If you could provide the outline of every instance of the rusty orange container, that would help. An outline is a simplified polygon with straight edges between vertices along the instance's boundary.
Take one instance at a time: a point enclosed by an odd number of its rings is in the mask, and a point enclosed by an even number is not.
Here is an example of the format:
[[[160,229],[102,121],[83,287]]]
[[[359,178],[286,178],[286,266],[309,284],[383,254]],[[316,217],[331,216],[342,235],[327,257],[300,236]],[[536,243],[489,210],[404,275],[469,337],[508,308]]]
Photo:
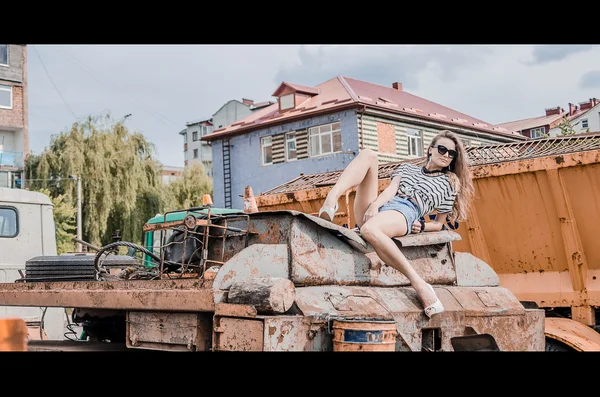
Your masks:
[[[396,335],[397,334],[395,321],[383,320],[355,320],[346,319],[342,320],[333,320],[333,343],[334,351],[395,351]]]
[[[0,351],[27,351],[27,339],[28,335],[26,323],[23,319],[15,318],[8,318],[6,319],[0,319]]]

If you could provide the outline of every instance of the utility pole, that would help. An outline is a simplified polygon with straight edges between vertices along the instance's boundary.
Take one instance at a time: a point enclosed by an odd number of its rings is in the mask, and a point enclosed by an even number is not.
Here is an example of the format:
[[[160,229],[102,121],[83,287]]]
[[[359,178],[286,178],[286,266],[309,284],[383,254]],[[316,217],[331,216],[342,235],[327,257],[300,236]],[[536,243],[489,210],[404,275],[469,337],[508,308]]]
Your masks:
[[[77,182],[77,236],[78,240],[82,240],[82,199],[81,180],[80,176],[69,176],[69,179],[76,180]],[[76,252],[82,252],[82,244],[77,241],[77,247]]]

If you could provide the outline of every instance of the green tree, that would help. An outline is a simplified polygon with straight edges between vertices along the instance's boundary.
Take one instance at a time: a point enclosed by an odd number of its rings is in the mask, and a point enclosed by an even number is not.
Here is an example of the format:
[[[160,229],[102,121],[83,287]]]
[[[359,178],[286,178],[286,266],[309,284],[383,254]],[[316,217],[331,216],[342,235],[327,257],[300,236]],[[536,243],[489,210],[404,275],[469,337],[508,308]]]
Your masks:
[[[193,162],[191,166],[185,168],[183,177],[170,183],[167,188],[170,192],[170,201],[166,203],[167,210],[184,209],[202,205],[202,196],[206,194],[212,195],[212,178],[208,177],[202,163],[198,162]]]
[[[559,127],[561,131],[561,135],[565,136],[569,135],[573,135],[577,133],[573,127],[573,126],[570,119],[569,119],[565,116],[564,115],[562,119],[558,127]],[[590,131],[589,127],[585,132],[590,132]]]
[[[53,215],[55,223],[56,236],[57,252],[59,255],[66,252],[70,252],[74,250],[74,244],[72,240],[76,235],[76,214],[77,210],[75,206],[71,205],[67,200],[65,195],[59,195],[53,198],[49,189],[41,189],[40,192],[50,197],[53,204]]]
[[[161,175],[161,164],[155,157],[155,147],[139,132],[131,133],[121,121],[114,122],[108,114],[101,117],[89,117],[83,122],[75,122],[70,129],[52,137],[49,147],[38,156],[29,155],[26,166],[27,172],[26,188],[33,190],[47,189],[49,196],[55,198],[59,197],[66,203],[75,206],[77,197],[77,183],[68,176],[75,175],[81,177],[82,187],[83,240],[98,246],[102,246],[112,242],[112,235],[117,229],[121,231],[122,240],[140,244],[142,241],[142,227],[146,220],[165,209],[166,204],[176,205],[177,201],[173,199],[171,191],[163,185]]]

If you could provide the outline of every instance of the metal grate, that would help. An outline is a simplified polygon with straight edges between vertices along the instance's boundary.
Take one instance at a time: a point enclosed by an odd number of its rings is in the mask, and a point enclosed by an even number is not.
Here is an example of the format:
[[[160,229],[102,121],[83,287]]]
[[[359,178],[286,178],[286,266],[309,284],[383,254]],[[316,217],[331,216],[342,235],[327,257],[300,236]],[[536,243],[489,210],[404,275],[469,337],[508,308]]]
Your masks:
[[[471,166],[489,164],[501,162],[522,160],[533,158],[565,154],[583,151],[596,150],[600,149],[600,133],[596,133],[587,135],[583,134],[552,138],[530,140],[530,141],[497,145],[490,145],[466,148],[469,158],[469,162]]]
[[[467,148],[470,166],[475,166],[526,159],[600,149],[600,133],[593,133],[551,138],[531,140],[524,142],[480,146]],[[266,195],[289,193],[332,185],[336,182],[342,170],[326,172],[300,176],[260,194],[261,196]],[[424,161],[424,157],[415,159],[383,163],[379,165],[379,179],[388,178],[400,163],[418,163]]]

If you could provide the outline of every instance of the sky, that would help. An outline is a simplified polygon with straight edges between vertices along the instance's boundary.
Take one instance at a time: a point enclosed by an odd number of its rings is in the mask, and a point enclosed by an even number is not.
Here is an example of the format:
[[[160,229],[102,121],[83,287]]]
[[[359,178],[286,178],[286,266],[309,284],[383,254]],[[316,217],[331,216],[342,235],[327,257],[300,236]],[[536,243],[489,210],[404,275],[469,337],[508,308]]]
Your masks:
[[[405,91],[490,123],[496,124],[545,115],[545,109],[559,106],[568,110],[568,103],[578,104],[600,96],[600,45],[254,45],[241,45],[29,45],[27,62],[30,150],[37,155],[49,146],[53,135],[69,130],[74,122],[96,115],[109,115],[115,120],[123,119],[130,131],[142,133],[155,146],[157,158],[165,165],[184,167],[183,138],[179,133],[191,121],[211,116],[229,100],[246,98],[259,102],[276,99],[271,95],[283,81],[312,87],[339,75],[390,87],[393,82],[401,82]]]

